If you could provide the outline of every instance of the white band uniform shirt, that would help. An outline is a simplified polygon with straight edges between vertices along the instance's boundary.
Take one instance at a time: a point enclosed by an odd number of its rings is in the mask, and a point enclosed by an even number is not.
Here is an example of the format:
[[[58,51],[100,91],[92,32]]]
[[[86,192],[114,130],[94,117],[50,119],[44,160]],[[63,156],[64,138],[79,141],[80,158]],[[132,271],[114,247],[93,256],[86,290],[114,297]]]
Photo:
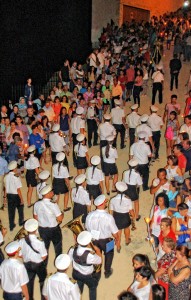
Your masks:
[[[160,131],[161,130],[161,126],[163,126],[163,122],[162,118],[155,113],[153,112],[149,117],[147,122],[153,132],[158,131]]]
[[[73,188],[72,191],[72,201],[79,204],[84,205],[91,206],[91,202],[89,197],[89,193],[81,186],[79,186],[77,191],[77,188]]]
[[[109,122],[105,122],[105,123],[99,125],[98,128],[98,134],[100,137],[101,142],[102,140],[106,140],[108,136],[114,136],[116,135],[116,131],[113,125],[112,126]]]
[[[112,210],[119,213],[127,213],[131,210],[133,209],[132,202],[129,198],[124,195],[122,196],[122,200],[121,198],[121,194],[119,194],[117,195],[111,199],[110,204],[110,210]]]
[[[64,147],[66,146],[66,144],[63,137],[61,136],[60,136],[58,132],[54,132],[56,133],[51,133],[49,136],[49,142],[51,149],[52,152],[62,152]]]
[[[22,290],[21,286],[26,285],[29,281],[29,280],[26,269],[23,263],[22,263],[18,260],[14,258],[8,258],[10,259],[5,259],[0,266],[0,274],[1,286],[3,290],[4,291],[8,293],[20,293],[23,291]]]
[[[56,272],[56,273],[50,276],[45,282],[43,289],[43,295],[47,297],[48,299],[49,300],[79,300],[82,298],[81,297],[77,283],[75,284],[70,280],[67,274],[59,272]]]
[[[43,200],[36,202],[34,206],[34,215],[37,215],[38,217],[39,226],[44,228],[49,227],[49,228],[56,227],[58,224],[56,218],[61,215],[61,212],[57,204],[55,203],[50,202],[50,199],[43,198]]]
[[[5,177],[5,181],[6,193],[8,194],[12,194],[16,195],[18,194],[17,189],[21,188],[22,186],[22,184],[20,178],[16,176],[14,172],[9,172]]]
[[[95,116],[95,108],[92,106],[90,106],[87,111],[87,119],[88,119],[92,120]]]
[[[80,147],[79,144],[77,144],[76,146],[75,144],[74,151],[75,152],[77,156],[82,157],[86,157],[86,153],[88,152],[87,146],[80,144]]]
[[[35,154],[30,154],[30,157],[26,160],[25,160],[24,164],[26,169],[29,170],[35,170],[35,169],[40,167],[40,164],[38,158],[33,155]]]
[[[80,133],[80,129],[82,128],[85,129],[85,120],[82,119],[81,116],[78,116],[71,119],[71,129],[72,133],[77,135],[78,134]]]
[[[116,234],[118,231],[118,229],[115,223],[115,221],[112,215],[103,210],[96,209],[96,210],[89,213],[86,219],[85,227],[92,235],[95,240],[111,238],[112,234]],[[94,234],[96,230],[96,237]]]
[[[59,163],[53,165],[52,174],[54,178],[61,178],[59,179],[67,178],[69,177],[69,173],[67,167],[62,165],[61,165],[59,169]]]
[[[71,248],[68,254],[70,257],[73,263],[73,268],[80,273],[84,275],[89,275],[93,273],[94,271],[94,266],[92,265],[97,265],[101,264],[101,257],[96,254],[88,253],[86,263],[90,265],[91,266],[83,266],[79,264],[73,259],[73,254],[74,250],[75,249]],[[93,250],[87,247],[83,247],[79,245],[78,244],[77,251],[77,255],[81,256],[86,251],[91,251]]]
[[[160,83],[164,81],[164,77],[162,73],[159,71],[155,71],[152,76],[152,78],[154,83]]]
[[[38,199],[42,199],[43,197],[41,194],[41,190],[48,184],[45,182],[42,182],[38,183],[38,184],[36,188],[38,197]]]
[[[118,106],[114,108],[111,111],[112,120],[112,124],[118,125],[122,125],[123,124],[123,120],[122,120],[125,116],[125,114],[124,109],[123,109]]]
[[[187,132],[189,136],[189,140],[191,141],[191,126],[186,126],[188,125],[184,124],[180,127],[180,133],[185,132]]]
[[[140,115],[136,112],[134,111],[128,115],[126,119],[127,121],[127,123],[129,128],[133,128],[135,129],[140,123]]]
[[[133,169],[131,171],[129,170],[125,171],[123,175],[123,181],[128,185],[132,185],[141,186],[142,184],[142,179],[139,173],[137,172]]]
[[[152,135],[152,131],[150,127],[146,124],[140,124],[142,125],[138,125],[136,129],[135,136],[138,136],[139,132],[144,131],[146,133],[145,142],[149,142],[149,137],[152,137],[153,133]]]
[[[102,181],[104,181],[104,176],[102,170],[101,170],[96,167],[95,169],[92,165],[91,167],[88,167],[86,171],[86,181],[88,185],[97,185]]]
[[[149,160],[148,161],[148,156],[152,155],[151,154],[151,152],[150,148],[144,141],[140,140],[139,141],[133,144],[130,149],[130,155],[138,161],[139,165],[146,164],[148,164]]]
[[[35,234],[29,234],[28,237],[32,246],[35,250],[39,252],[39,253],[34,252],[31,248],[26,242],[24,238],[22,238],[19,242],[21,249],[20,253],[18,254],[22,255],[24,263],[31,262],[31,261],[38,264],[39,263],[40,263],[44,260],[41,258],[47,256],[47,251],[46,249],[43,241],[39,240]]]
[[[111,164],[115,163],[115,161],[118,157],[117,151],[115,147],[114,149],[111,144],[109,147],[110,147],[109,150],[109,154],[108,159],[105,154],[106,148],[107,147],[103,147],[102,150],[103,161],[106,163],[110,163]]]

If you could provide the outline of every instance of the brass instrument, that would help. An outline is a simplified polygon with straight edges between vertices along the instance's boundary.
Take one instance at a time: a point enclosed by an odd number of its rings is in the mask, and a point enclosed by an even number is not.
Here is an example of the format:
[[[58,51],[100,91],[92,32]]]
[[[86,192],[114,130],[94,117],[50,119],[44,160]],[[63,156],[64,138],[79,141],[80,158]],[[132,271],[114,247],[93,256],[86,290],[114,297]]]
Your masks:
[[[23,226],[17,233],[14,238],[14,241],[16,241],[26,237],[27,235],[28,237],[28,234],[26,230],[25,230]]]
[[[80,216],[70,221],[66,224],[63,226],[61,227],[63,228],[67,228],[71,230],[76,237],[83,231],[85,231],[84,224],[83,226],[82,219],[83,215],[80,215]],[[101,264],[99,265],[94,265],[94,269],[96,273],[100,272],[101,270],[102,265]],[[94,246],[92,242],[90,244],[91,249],[95,252]]]

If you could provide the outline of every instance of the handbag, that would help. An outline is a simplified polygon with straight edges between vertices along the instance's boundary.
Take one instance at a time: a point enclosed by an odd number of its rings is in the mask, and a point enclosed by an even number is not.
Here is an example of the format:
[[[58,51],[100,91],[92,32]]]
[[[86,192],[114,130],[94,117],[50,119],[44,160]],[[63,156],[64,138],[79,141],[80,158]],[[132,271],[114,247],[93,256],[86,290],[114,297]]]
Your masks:
[[[169,127],[167,127],[165,134],[165,138],[171,140],[172,140],[174,136],[173,129],[170,125]]]
[[[184,245],[186,242],[187,244],[187,242],[190,237],[190,235],[185,233],[186,234],[180,235],[179,234],[178,239],[177,244],[180,245]],[[185,225],[181,224],[180,227],[180,231],[182,232],[188,230],[188,229]]]

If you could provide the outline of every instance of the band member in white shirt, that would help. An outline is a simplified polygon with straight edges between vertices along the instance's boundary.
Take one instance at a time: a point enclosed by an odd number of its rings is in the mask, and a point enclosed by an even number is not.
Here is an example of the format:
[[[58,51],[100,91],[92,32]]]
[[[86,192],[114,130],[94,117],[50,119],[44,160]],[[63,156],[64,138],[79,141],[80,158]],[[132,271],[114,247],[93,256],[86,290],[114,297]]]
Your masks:
[[[91,158],[91,166],[87,168],[86,172],[87,184],[87,189],[89,193],[91,199],[95,200],[100,194],[104,194],[104,175],[102,171],[98,167],[99,163],[100,165],[101,160],[99,156],[96,155]]]
[[[78,134],[76,138],[77,142],[77,143],[74,148],[74,150],[76,157],[76,161],[77,173],[78,175],[84,173],[89,164],[90,166],[89,159],[88,149],[85,143],[85,135],[83,134]]]

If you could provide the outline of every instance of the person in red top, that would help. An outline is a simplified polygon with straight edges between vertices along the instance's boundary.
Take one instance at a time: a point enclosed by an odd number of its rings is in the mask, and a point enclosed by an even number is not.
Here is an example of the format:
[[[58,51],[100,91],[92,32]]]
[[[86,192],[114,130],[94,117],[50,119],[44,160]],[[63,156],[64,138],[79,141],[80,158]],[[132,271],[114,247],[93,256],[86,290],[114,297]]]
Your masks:
[[[173,150],[174,154],[178,159],[178,165],[181,170],[182,174],[183,175],[184,175],[186,168],[187,160],[183,153],[182,152],[183,147],[182,146],[181,144],[176,144],[173,146]]]
[[[120,83],[122,89],[122,93],[123,91],[122,98],[125,106],[126,96],[126,76],[124,75],[124,71],[122,70],[120,70],[120,74],[118,78],[118,80]]]
[[[132,94],[133,84],[134,86],[135,74],[134,66],[131,62],[129,69],[126,70],[126,99],[127,103],[128,101],[132,101],[130,99],[130,97]]]
[[[186,104],[184,112],[184,116],[186,116],[190,114],[191,112],[191,89],[189,92],[189,96],[186,100]]]
[[[169,238],[173,239],[175,243],[176,241],[176,237],[174,232],[171,228],[172,222],[170,218],[166,217],[167,218],[163,218],[162,217],[160,226],[161,230],[160,234],[158,238],[159,240],[159,244],[162,245],[164,240],[164,238],[168,237]]]

